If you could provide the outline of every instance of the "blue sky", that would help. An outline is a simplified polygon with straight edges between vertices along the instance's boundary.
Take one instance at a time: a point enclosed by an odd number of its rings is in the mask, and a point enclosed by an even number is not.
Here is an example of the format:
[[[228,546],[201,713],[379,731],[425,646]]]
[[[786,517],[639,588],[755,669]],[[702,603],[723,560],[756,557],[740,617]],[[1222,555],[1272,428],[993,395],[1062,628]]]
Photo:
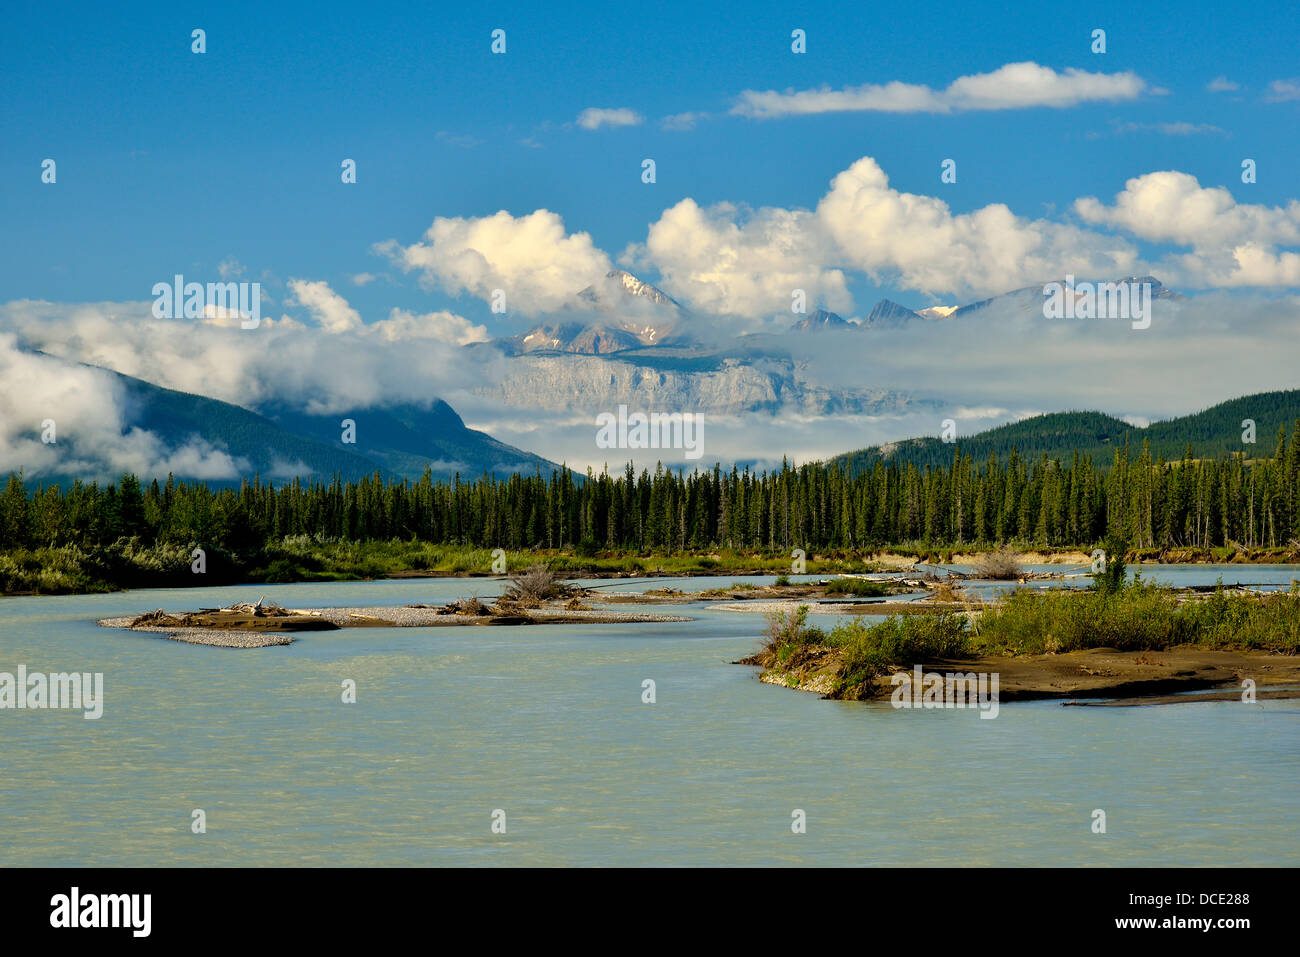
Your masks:
[[[709,459],[812,459],[961,422],[961,434],[1042,411],[1089,407],[1139,420],[1185,413],[1231,397],[1294,386],[1300,341],[1299,13],[1292,2],[1238,9],[1182,3],[1012,3],[698,6],[668,2],[620,10],[609,5],[249,4],[23,5],[7,11],[0,44],[0,211],[8,236],[0,279],[0,467],[67,467],[30,430],[49,416],[87,448],[103,473],[238,469],[220,449],[168,443],[140,430],[97,366],[255,409],[306,408],[329,414],[443,396],[477,429],[555,460],[598,467],[608,452],[593,445],[592,418],[655,381],[659,406],[711,414]],[[1139,333],[1127,322],[1055,324],[1008,304],[996,317],[781,338],[792,359],[775,371],[759,360],[688,379],[584,361],[503,360],[497,351],[461,347],[561,318],[663,327],[706,341],[790,329],[793,292],[859,319],[883,296],[913,308],[964,303],[1068,275],[1102,279],[1149,273],[1191,297]],[[153,287],[180,272],[188,282],[261,281],[265,322],[252,333],[219,309],[183,322],[152,315]],[[689,307],[683,315],[636,299],[574,300],[615,266],[629,269]],[[356,160],[357,183],[341,182],[342,160]],[[492,30],[506,30],[506,53],[491,53]],[[497,289],[509,294],[506,316],[489,308]],[[806,31],[807,53],[791,52],[792,30]],[[45,158],[57,162],[57,182],[40,181]],[[642,182],[643,159],[656,161],[656,183]],[[206,53],[191,52],[194,29],[205,30]],[[946,159],[956,161],[956,183],[940,179]],[[1245,158],[1255,161],[1256,183],[1241,180]],[[1096,29],[1106,31],[1106,52],[1092,52]]]
[[[1070,204],[1087,195],[1110,203],[1129,178],[1161,170],[1182,170],[1204,187],[1225,186],[1238,202],[1279,208],[1295,197],[1300,101],[1269,91],[1300,73],[1295,56],[1299,14],[1293,4],[1258,5],[1246,13],[1216,4],[1035,4],[754,4],[743,14],[667,2],[618,12],[605,4],[432,6],[428,4],[140,5],[124,13],[92,5],[30,4],[8,12],[3,47],[4,128],[0,200],[11,241],[0,263],[0,299],[147,300],[152,284],[179,271],[194,279],[216,278],[217,264],[233,259],[272,290],[292,277],[327,282],[369,321],[397,306],[417,312],[447,308],[498,331],[481,298],[423,285],[371,249],[379,241],[415,244],[434,219],[552,210],[614,260],[680,199],[811,210],[836,176],[864,156],[874,157],[895,190],[938,197],[957,215],[1002,202],[1018,216],[1079,224]],[[941,90],[955,80],[1026,60],[1051,69],[1137,75],[1144,92],[1115,102],[943,113],[833,112],[765,119],[730,114],[743,91],[837,89],[898,81]],[[847,276],[856,315],[884,294],[914,306],[963,297],[897,282],[886,272]],[[584,130],[574,120],[592,107],[629,109],[644,118],[638,126]],[[706,113],[688,132],[662,129],[664,116]],[[940,162],[949,156],[958,162],[958,183],[939,184]],[[57,185],[40,183],[40,162],[50,156],[59,164]],[[1240,183],[1242,157],[1258,161],[1258,183]],[[341,159],[357,160],[358,183],[340,184]],[[790,53],[790,30],[807,30],[808,53]],[[489,52],[490,31],[507,30],[507,54]],[[206,29],[207,53],[190,53],[190,30]],[[656,159],[658,182],[640,182],[642,158]],[[1107,53],[1089,51],[1094,27],[1107,30]],[[1152,261],[1173,247],[1134,239]],[[1205,86],[1221,75],[1240,89],[1211,93]],[[1201,131],[1169,135],[1157,127],[1193,123]],[[386,278],[358,287],[348,277],[367,272]]]

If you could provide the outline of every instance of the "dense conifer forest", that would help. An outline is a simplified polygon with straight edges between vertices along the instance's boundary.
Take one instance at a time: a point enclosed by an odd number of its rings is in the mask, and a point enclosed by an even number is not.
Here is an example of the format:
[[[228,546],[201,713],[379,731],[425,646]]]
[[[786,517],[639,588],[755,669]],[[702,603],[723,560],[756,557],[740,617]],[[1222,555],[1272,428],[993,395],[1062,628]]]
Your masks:
[[[212,489],[202,484],[138,480],[128,475],[113,483],[29,488],[14,474],[0,497],[0,550],[71,546],[89,549],[127,539],[143,544],[199,544],[244,553],[292,536],[351,541],[408,540],[487,548],[637,549],[668,553],[696,549],[858,549],[910,543],[955,545],[1015,542],[1051,547],[1092,545],[1116,534],[1135,548],[1239,546],[1280,548],[1300,536],[1300,426],[1298,420],[1289,439],[1280,429],[1271,455],[1250,459],[1239,453],[1216,459],[1153,457],[1148,447],[1116,449],[1110,462],[1099,463],[1076,452],[1068,458],[1022,457],[1018,451],[977,461],[955,444],[944,467],[880,461],[853,476],[846,465],[809,464],[766,472],[712,470],[590,473],[584,482],[567,471],[524,476],[386,481],[378,474],[356,482],[268,484],[254,479],[238,489]]]

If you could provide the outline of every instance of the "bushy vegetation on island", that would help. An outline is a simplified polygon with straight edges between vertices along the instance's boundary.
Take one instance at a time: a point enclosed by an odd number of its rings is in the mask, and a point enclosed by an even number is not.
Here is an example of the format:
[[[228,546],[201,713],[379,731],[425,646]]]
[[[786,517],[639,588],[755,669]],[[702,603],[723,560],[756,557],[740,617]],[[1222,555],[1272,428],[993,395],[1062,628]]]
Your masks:
[[[919,664],[984,656],[1043,655],[1104,647],[1122,651],[1161,651],[1182,645],[1231,650],[1300,654],[1300,589],[1262,594],[1231,593],[1220,587],[1207,596],[1190,596],[1138,579],[1125,581],[1121,566],[1118,580],[1100,576],[1092,589],[1015,589],[975,615],[958,612],[900,615],[877,621],[852,617],[827,630],[808,625],[808,605],[771,613],[765,644],[751,662],[792,674],[812,667],[832,670],[830,696],[849,699],[869,698],[878,693],[877,678]]]

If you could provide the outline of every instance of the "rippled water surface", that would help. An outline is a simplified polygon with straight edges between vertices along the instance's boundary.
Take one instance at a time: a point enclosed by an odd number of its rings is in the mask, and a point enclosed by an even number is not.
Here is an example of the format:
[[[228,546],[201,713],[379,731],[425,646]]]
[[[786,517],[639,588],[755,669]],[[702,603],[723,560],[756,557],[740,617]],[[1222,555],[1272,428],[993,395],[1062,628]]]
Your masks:
[[[980,720],[976,711],[895,711],[886,704],[839,703],[758,683],[754,669],[728,663],[757,647],[762,618],[686,605],[692,623],[349,630],[304,634],[291,646],[251,650],[209,648],[96,627],[94,619],[163,607],[180,610],[266,597],[292,607],[403,604],[499,593],[497,583],[454,579],[245,587],[0,600],[0,671],[102,671],[107,703],[98,722],[60,711],[0,710],[0,865],[911,864],[1111,865],[1300,864],[1300,702],[1190,704],[1142,708],[1069,708],[1049,703],[1005,704],[996,720]],[[1182,584],[1270,582],[1281,587],[1300,574],[1295,566],[1145,567],[1142,575]],[[342,680],[357,681],[357,704],[340,703]],[[194,808],[207,812],[207,834],[190,833]],[[1107,834],[1090,832],[1092,810],[1106,810]],[[807,834],[791,833],[792,810],[807,812]],[[492,811],[506,811],[507,834],[491,833]],[[657,704],[640,702],[645,678],[656,681]],[[698,589],[709,579],[674,583]]]

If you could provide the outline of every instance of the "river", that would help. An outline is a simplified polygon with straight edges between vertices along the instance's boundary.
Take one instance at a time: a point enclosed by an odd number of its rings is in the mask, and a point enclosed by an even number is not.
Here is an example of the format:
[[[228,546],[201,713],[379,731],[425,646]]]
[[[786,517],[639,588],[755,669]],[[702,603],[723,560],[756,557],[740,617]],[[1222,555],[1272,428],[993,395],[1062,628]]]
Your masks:
[[[439,603],[471,594],[496,596],[497,582],[464,578],[237,587],[0,599],[0,670],[104,672],[104,714],[97,721],[59,710],[0,710],[0,865],[205,866],[250,865],[1300,865],[1300,704],[1293,700],[1082,709],[1048,702],[1005,703],[993,721],[975,711],[902,711],[883,703],[834,702],[757,682],[755,669],[728,663],[756,648],[765,622],[757,616],[682,605],[693,623],[345,630],[304,634],[290,646],[241,651],[199,646],[95,626],[94,619],[160,608],[182,610],[266,597],[290,607]],[[1143,576],[1180,583],[1288,582],[1300,568],[1236,566],[1142,569]],[[723,577],[672,582],[693,589],[734,581]],[[346,679],[356,681],[356,704],[340,700]],[[656,703],[642,703],[644,678],[655,681]],[[195,808],[206,815],[206,834],[190,829]],[[1106,833],[1093,833],[1093,811],[1105,811]],[[806,815],[806,833],[791,832],[794,811]],[[505,834],[491,830],[497,809],[505,813]]]

